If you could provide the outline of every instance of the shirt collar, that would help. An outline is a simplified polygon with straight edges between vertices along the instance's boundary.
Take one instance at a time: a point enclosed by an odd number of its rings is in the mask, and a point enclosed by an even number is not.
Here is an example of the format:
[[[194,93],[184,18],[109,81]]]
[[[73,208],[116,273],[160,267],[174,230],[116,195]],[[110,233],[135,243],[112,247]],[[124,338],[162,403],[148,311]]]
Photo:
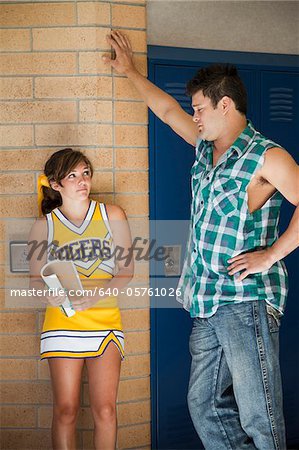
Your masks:
[[[245,152],[248,146],[252,140],[256,132],[251,122],[248,119],[246,128],[245,128],[235,141],[230,148],[232,150],[236,152],[239,158],[240,157],[245,153]]]
[[[245,129],[241,133],[225,154],[225,160],[221,161],[221,165],[224,163],[228,163],[229,158],[235,153],[237,156],[237,158],[241,157],[245,152],[247,150],[248,146],[254,137],[256,133],[251,121],[247,120],[247,125]],[[196,149],[197,157],[197,162],[202,166],[206,168],[212,166],[213,152],[213,142],[199,139],[197,143]]]

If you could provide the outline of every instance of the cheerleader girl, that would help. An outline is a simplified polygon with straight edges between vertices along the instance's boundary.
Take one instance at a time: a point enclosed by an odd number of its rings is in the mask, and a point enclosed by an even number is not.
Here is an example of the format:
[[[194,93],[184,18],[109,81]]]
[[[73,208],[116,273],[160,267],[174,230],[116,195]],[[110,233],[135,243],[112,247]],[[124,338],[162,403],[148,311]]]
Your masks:
[[[71,317],[65,316],[60,306],[65,300],[65,296],[46,295],[47,305],[41,337],[41,359],[48,359],[53,391],[53,407],[52,438],[54,450],[64,450],[75,449],[75,427],[80,405],[80,389],[83,366],[86,365],[88,377],[90,403],[94,424],[94,444],[96,449],[115,450],[117,429],[116,402],[120,373],[120,364],[124,354],[124,339],[120,314],[116,298],[108,294],[123,289],[132,278],[134,267],[132,259],[127,258],[131,244],[130,232],[125,213],[120,207],[97,202],[89,198],[93,169],[87,157],[80,152],[67,148],[54,153],[45,164],[44,175],[39,177],[39,191],[42,197],[41,202],[42,218],[36,221],[31,231],[30,241],[47,242],[47,253],[41,259],[39,254],[33,254],[30,261],[31,287],[40,288],[44,286],[39,273],[44,264],[51,259],[73,260],[84,289],[93,289],[93,295],[70,298],[75,314]],[[122,248],[122,259],[116,261],[114,248]]]

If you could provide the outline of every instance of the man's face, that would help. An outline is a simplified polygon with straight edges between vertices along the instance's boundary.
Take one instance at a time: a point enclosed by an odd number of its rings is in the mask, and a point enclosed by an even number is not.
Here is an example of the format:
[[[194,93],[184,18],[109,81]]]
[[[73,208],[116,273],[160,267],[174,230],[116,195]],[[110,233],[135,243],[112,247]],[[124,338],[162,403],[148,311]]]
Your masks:
[[[215,110],[213,106],[210,98],[203,95],[202,90],[192,96],[192,106],[194,110],[193,120],[197,125],[200,138],[209,141],[215,141],[221,135],[224,125],[224,118],[221,107],[219,102]]]

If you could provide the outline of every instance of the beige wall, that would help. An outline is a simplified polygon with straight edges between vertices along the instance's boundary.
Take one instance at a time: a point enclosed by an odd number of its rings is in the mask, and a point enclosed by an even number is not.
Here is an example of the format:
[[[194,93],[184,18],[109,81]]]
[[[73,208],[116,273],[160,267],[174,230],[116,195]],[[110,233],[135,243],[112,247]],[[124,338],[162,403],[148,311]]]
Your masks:
[[[146,74],[146,37],[145,6],[143,0],[82,2],[72,1],[14,2],[0,5],[2,54],[0,58],[1,116],[1,208],[1,251],[5,245],[4,227],[6,218],[33,218],[37,215],[36,192],[36,179],[49,155],[58,149],[69,146],[83,150],[91,159],[96,169],[93,186],[93,198],[122,205],[130,219],[148,220],[148,207],[147,110],[125,78],[114,74],[101,63],[101,54],[108,50],[105,37],[111,26],[123,28],[131,39],[136,55],[136,60],[142,72]],[[4,449],[50,449],[51,391],[47,362],[39,362],[39,333],[43,318],[43,310],[10,308],[5,302],[3,289],[1,289],[1,307],[2,357],[1,361],[2,443]],[[126,339],[126,359],[122,366],[118,408],[119,422],[119,448],[149,448],[150,440],[149,343],[149,301],[145,298],[120,298]],[[92,448],[92,423],[89,405],[86,376],[83,385],[78,440],[80,448]],[[146,283],[147,266],[140,263],[134,283]],[[0,262],[2,276],[6,260],[2,258]]]
[[[169,1],[161,0],[147,0],[148,20],[148,44],[206,49],[244,51],[295,54],[299,54],[299,29],[298,25],[299,11],[299,3],[295,1],[251,1],[243,0],[235,1],[225,0],[217,1],[211,0],[207,1],[201,0],[173,0]]]

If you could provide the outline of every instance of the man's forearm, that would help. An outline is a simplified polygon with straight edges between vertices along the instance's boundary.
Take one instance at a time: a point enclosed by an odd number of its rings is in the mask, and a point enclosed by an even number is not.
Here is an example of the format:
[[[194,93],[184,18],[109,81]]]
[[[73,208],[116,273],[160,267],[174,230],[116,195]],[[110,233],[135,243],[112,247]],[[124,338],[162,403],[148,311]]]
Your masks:
[[[152,83],[135,69],[126,74],[129,79],[137,90],[144,101],[147,105],[153,112],[157,116],[164,122],[167,122],[167,114],[172,108],[180,107],[177,101],[172,97],[156,86]]]
[[[117,30],[113,30],[107,37],[107,41],[115,51],[115,58],[113,59],[108,55],[101,56],[107,65],[108,63],[116,72],[127,76],[138,92],[140,96],[157,117],[172,128],[175,133],[182,137],[185,141],[194,146],[198,137],[198,130],[196,125],[193,121],[191,116],[185,112],[178,102],[172,97],[149,81],[146,77],[139,73],[134,64],[132,59],[133,53],[130,42],[126,36]]]
[[[274,263],[282,259],[294,250],[299,246],[299,204],[294,213],[289,225],[287,229],[271,247],[269,250]]]

